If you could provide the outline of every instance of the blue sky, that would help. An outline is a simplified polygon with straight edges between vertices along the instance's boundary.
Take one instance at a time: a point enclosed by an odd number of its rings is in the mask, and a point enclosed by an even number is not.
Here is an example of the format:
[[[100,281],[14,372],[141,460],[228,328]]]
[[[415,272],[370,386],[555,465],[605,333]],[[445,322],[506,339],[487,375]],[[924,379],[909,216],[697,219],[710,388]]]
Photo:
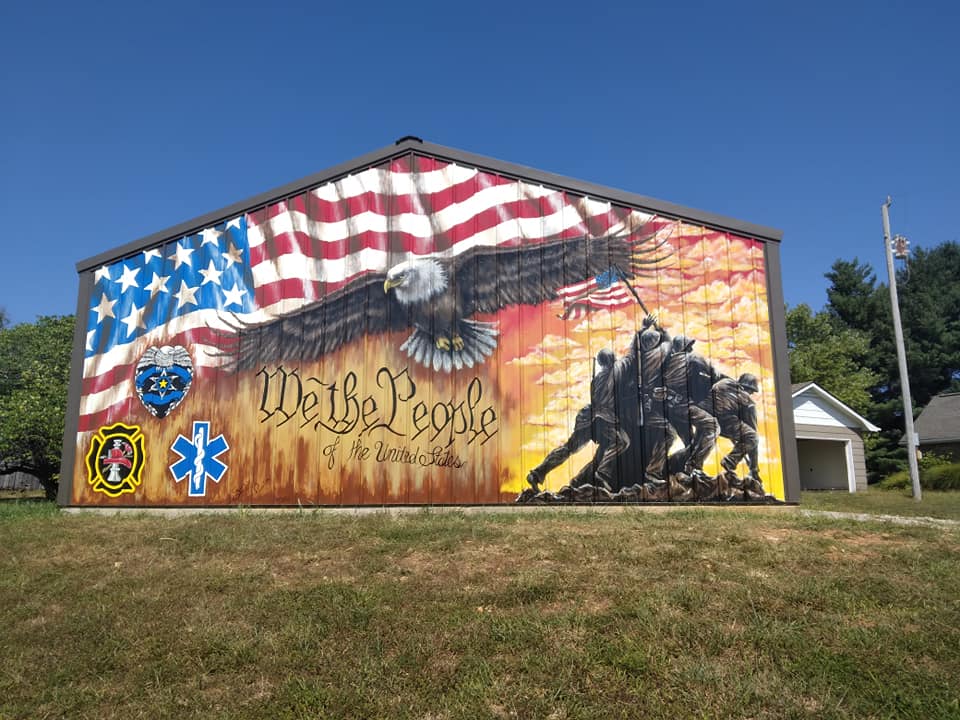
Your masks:
[[[880,207],[887,194],[893,195],[892,226],[919,247],[960,240],[954,213],[960,205],[960,60],[956,49],[960,4],[954,2],[708,3],[621,4],[548,2],[418,3],[48,3],[5,3],[0,13],[0,208],[5,218],[5,260],[0,266],[0,304],[15,323],[76,311],[77,261],[416,134],[429,141],[782,229],[785,300],[820,307],[826,301],[824,273],[836,257],[866,260],[885,278]]]

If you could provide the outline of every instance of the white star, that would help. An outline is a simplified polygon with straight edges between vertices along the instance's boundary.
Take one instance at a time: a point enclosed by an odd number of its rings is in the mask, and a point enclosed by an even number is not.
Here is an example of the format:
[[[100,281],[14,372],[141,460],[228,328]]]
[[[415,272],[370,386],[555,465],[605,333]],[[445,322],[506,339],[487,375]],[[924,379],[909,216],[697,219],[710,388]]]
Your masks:
[[[160,276],[154,271],[152,281],[146,285],[144,289],[149,290],[152,298],[153,297],[160,292],[170,293],[166,285],[166,284],[170,278],[169,276]]]
[[[176,297],[180,306],[183,307],[189,304],[198,305],[195,296],[199,289],[199,287],[190,288],[185,281],[181,280],[180,290],[173,295]]]
[[[176,246],[175,254],[169,256],[170,259],[175,261],[175,270],[180,268],[181,265],[185,263],[192,267],[190,256],[194,250],[179,243]]]
[[[213,228],[206,228],[201,233],[202,238],[201,247],[211,243],[217,245],[223,232]]]
[[[245,293],[238,283],[236,283],[233,289],[222,289],[224,297],[224,308],[234,304],[239,305],[242,309]]]
[[[240,229],[241,217],[237,217],[230,220],[226,223],[226,229],[233,228]]]
[[[93,340],[97,330],[89,330],[86,335],[86,342],[85,347],[86,351],[93,351]]]
[[[95,285],[99,280],[104,279],[112,280],[108,266],[104,265],[95,271]]]
[[[115,300],[108,300],[106,294],[103,294],[97,306],[95,306],[90,310],[97,312],[98,316],[97,322],[101,324],[105,317],[115,318],[113,307],[117,301]]]
[[[122,276],[117,280],[115,281],[121,283],[121,293],[125,292],[130,287],[140,288],[136,281],[136,277],[139,272],[139,268],[130,268],[124,265],[122,268]]]
[[[120,321],[127,325],[127,336],[131,335],[135,333],[137,328],[146,329],[144,324],[143,317],[146,306],[139,308],[133,303],[129,314]]]
[[[232,267],[234,263],[241,264],[242,262],[242,251],[235,246],[233,242],[230,242],[229,249],[223,256],[227,263],[226,270]]]
[[[160,259],[162,256],[159,248],[155,248],[143,251],[144,259],[144,265],[150,262],[152,258]]]
[[[199,272],[204,278],[201,285],[204,285],[210,282],[220,285],[220,277],[223,273],[215,268],[212,258],[209,262],[207,269],[200,269]]]

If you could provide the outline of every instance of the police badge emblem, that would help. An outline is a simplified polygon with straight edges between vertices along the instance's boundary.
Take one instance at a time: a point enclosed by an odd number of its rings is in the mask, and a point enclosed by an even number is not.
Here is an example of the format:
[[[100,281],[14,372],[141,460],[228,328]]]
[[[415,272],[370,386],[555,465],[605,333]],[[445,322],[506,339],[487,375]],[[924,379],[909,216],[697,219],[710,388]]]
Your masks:
[[[139,426],[127,426],[120,422],[108,427],[101,427],[92,438],[90,447],[86,455],[86,466],[88,474],[88,481],[94,492],[101,492],[111,497],[117,497],[125,493],[133,493],[140,484],[144,460],[144,437]]]
[[[190,390],[193,377],[193,365],[189,354],[183,346],[149,347],[136,366],[135,385],[138,396],[147,410],[157,418],[163,418],[179,405]]]

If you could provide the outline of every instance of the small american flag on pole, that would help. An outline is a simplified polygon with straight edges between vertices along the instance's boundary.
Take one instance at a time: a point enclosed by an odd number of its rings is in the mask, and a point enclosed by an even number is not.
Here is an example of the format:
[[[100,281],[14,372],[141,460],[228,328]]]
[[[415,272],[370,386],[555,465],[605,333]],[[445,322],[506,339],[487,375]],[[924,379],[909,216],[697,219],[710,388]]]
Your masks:
[[[615,268],[611,268],[588,280],[563,288],[558,293],[564,304],[562,316],[567,319],[579,319],[591,311],[603,309],[610,310],[632,304],[637,301],[627,284],[629,280]]]

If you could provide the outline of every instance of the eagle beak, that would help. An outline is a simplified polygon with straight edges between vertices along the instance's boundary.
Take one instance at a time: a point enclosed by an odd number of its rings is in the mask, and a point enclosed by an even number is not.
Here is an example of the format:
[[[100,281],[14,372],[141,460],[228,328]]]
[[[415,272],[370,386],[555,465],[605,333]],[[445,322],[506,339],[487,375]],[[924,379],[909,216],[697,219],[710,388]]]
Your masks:
[[[384,282],[384,292],[387,293],[392,288],[400,285],[401,281],[398,279],[392,280],[388,278]]]

